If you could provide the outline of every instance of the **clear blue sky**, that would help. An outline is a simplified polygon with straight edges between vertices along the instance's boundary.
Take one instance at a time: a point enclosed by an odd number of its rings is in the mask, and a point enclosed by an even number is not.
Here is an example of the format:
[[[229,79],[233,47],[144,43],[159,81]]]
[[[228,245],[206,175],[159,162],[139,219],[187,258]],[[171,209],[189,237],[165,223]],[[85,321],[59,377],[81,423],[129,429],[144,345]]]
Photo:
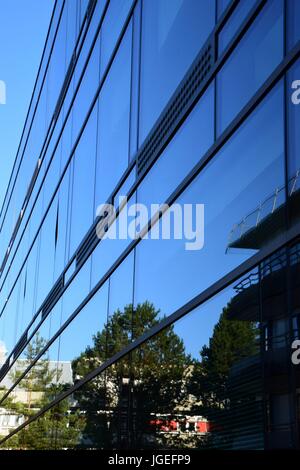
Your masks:
[[[55,0],[0,0],[0,79],[6,83],[6,105],[0,105],[0,208],[2,203],[24,124],[45,41],[53,7]]]

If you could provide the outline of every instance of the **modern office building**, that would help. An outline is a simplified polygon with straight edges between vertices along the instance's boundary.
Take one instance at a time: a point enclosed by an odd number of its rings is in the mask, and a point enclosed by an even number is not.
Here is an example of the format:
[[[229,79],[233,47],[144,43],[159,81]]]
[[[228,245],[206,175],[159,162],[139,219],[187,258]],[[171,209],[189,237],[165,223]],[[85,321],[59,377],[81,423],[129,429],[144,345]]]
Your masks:
[[[57,0],[55,6],[26,121],[0,216],[0,337],[4,359],[0,372],[0,409],[11,416],[18,410],[18,421],[0,440],[0,448],[45,449],[78,448],[95,449],[178,449],[182,448],[255,449],[300,448],[300,369],[295,341],[300,335],[300,89],[300,0]],[[200,246],[187,249],[187,237],[159,237],[164,222],[176,207],[193,207],[197,204],[204,204],[204,239]],[[136,202],[149,209],[151,204],[169,204],[170,210],[158,210],[139,233],[137,215],[128,210]],[[137,237],[111,236],[125,218],[136,226]],[[36,399],[20,403],[15,390],[36,393]],[[61,363],[69,364],[69,381],[61,380]],[[116,206],[116,218],[111,218],[108,208],[96,209],[107,202]]]

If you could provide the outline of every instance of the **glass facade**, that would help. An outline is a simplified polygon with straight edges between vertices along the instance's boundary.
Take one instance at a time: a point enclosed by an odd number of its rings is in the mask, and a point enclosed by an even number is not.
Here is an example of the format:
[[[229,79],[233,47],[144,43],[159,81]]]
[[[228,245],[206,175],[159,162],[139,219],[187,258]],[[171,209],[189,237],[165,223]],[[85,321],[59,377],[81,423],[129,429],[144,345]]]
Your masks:
[[[104,1],[57,0],[34,93],[8,189],[0,214],[0,446],[4,449],[255,449],[300,448],[300,356],[295,349],[300,336],[300,214],[299,209],[300,161],[300,92],[300,42],[298,0],[116,0]],[[179,209],[200,205],[204,208],[202,244],[196,249],[187,249],[187,236],[159,236]],[[134,202],[146,212],[143,218],[127,210]],[[125,219],[135,236],[130,238],[121,230]],[[113,203],[117,213],[111,220],[107,203]],[[196,237],[201,228],[189,227]]]

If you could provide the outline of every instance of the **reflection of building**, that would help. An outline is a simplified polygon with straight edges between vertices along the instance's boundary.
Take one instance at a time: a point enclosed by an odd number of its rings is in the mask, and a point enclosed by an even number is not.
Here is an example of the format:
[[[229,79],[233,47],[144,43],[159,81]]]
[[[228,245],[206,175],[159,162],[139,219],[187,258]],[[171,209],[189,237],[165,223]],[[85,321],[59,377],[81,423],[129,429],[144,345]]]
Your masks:
[[[299,371],[290,361],[291,340],[299,334],[299,228],[300,108],[290,101],[291,83],[300,77],[300,29],[292,26],[300,23],[300,2],[289,0],[96,0],[56,0],[48,35],[20,144],[0,215],[0,336],[8,350],[1,353],[0,388],[5,384],[8,401],[17,395],[26,401],[27,393],[10,376],[37,335],[45,340],[38,351],[33,351],[25,381],[41,356],[58,359],[52,368],[63,366],[69,384],[31,421],[37,424],[47,417],[48,446],[66,446],[54,433],[73,429],[62,410],[71,410],[66,395],[74,397],[73,407],[84,420],[84,431],[66,447],[84,446],[95,449],[132,447],[250,449],[299,447]],[[205,205],[204,248],[192,251],[186,250],[186,240],[112,239],[105,237],[124,216],[124,204],[119,204],[119,196],[126,196],[131,204],[201,204]],[[107,210],[96,214],[97,207],[108,202],[118,207],[117,220],[112,221]],[[25,434],[30,427],[20,421],[13,443]],[[96,229],[100,221],[104,226],[103,238],[98,238]],[[0,440],[0,446],[9,446],[10,437]],[[0,398],[0,409],[5,410],[5,399]]]
[[[0,407],[0,436],[7,435],[12,430],[24,422],[24,416],[8,409]],[[65,361],[47,361],[48,369],[51,374],[58,371],[56,385],[72,384],[73,382],[71,362]],[[43,397],[43,391],[31,390],[32,391],[27,390],[23,387],[21,381],[20,385],[15,388],[13,393],[11,396],[13,402],[17,402],[23,404],[31,403],[34,409],[34,404]],[[28,364],[25,360],[19,359],[12,368],[10,375],[7,375],[1,384],[0,394],[10,389],[14,381],[14,377],[17,371],[20,372],[24,371]],[[0,342],[0,366],[5,363],[6,355],[6,350],[4,342]]]
[[[247,359],[232,370],[232,376],[238,379],[237,395],[241,396],[239,380],[243,374],[248,391],[251,387],[264,408],[264,424],[265,444],[267,448],[291,447],[300,443],[299,429],[300,425],[300,370],[293,368],[291,358],[293,340],[299,338],[300,314],[300,243],[288,250],[284,249],[276,253],[261,263],[255,271],[250,273],[235,286],[236,294],[232,299],[229,312],[229,319],[256,322],[260,325],[260,351],[251,365]],[[240,236],[230,243],[230,248],[256,248],[265,244],[267,239],[275,232],[279,230],[280,224],[279,219],[284,217],[284,206],[278,206],[275,210],[275,201],[268,212],[253,226],[240,232]],[[299,188],[296,189],[296,180],[299,175],[299,171],[293,185],[292,204],[295,211],[295,204],[299,204]],[[240,424],[239,431],[245,424]],[[249,416],[253,411],[249,408]],[[244,222],[246,226],[247,217]]]

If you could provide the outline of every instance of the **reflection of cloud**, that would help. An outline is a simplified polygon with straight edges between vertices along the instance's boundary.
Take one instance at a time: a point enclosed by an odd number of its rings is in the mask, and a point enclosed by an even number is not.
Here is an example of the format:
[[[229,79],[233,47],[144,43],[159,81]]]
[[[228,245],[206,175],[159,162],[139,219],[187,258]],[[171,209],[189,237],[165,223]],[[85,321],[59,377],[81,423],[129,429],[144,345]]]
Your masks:
[[[0,80],[0,104],[1,104],[5,105],[6,103],[6,85],[4,81]]]

